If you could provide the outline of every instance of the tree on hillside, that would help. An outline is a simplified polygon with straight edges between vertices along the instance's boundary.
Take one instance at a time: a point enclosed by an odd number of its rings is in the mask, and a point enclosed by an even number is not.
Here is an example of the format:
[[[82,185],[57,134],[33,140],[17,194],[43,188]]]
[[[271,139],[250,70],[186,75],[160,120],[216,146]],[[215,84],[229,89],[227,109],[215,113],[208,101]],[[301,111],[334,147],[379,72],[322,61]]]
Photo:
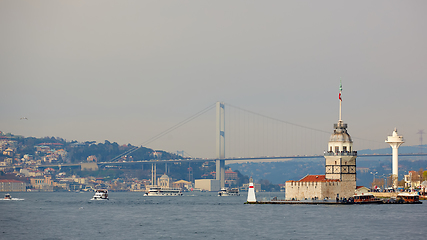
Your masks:
[[[271,183],[266,179],[262,179],[258,182],[261,184],[261,188],[262,190],[270,192],[279,191],[280,189],[279,185],[276,185]]]
[[[243,186],[241,185],[245,184],[249,183],[249,177],[246,175],[241,174],[240,171],[236,170],[233,171],[237,173],[237,177],[238,177],[236,185],[239,186]]]

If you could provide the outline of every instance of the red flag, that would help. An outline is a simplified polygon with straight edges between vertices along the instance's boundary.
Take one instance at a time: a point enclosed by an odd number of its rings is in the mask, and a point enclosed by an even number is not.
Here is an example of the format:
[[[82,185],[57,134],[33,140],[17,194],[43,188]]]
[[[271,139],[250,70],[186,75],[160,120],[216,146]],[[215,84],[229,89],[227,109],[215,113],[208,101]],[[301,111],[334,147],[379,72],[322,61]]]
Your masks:
[[[339,100],[342,101],[341,95],[341,91],[339,94]]]

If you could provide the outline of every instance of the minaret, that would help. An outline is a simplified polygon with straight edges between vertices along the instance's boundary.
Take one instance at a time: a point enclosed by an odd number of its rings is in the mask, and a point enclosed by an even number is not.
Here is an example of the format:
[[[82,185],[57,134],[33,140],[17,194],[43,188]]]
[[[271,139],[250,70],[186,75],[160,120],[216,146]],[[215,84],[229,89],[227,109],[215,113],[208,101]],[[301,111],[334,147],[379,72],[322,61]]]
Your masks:
[[[326,180],[339,180],[341,183],[341,197],[349,197],[353,196],[356,185],[356,162],[357,152],[353,150],[353,142],[347,131],[347,124],[343,123],[342,118],[342,84],[340,84],[339,101],[340,101],[339,108],[339,119],[337,124],[334,124],[334,131],[328,143],[328,150],[325,154],[325,176]]]
[[[256,198],[255,194],[253,181],[252,176],[249,181],[249,186],[247,200],[248,203],[252,203],[256,202]]]
[[[404,143],[403,136],[398,136],[396,127],[391,135],[393,136],[388,136],[387,140],[384,142],[389,143],[392,148],[392,176],[393,188],[397,189],[398,183],[398,149],[400,145]]]

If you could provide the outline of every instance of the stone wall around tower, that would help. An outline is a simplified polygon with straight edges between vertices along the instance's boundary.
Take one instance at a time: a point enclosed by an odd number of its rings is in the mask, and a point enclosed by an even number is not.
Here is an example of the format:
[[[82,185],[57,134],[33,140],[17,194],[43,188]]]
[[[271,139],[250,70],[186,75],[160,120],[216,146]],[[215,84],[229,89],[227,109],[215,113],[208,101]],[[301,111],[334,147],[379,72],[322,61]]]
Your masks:
[[[353,197],[356,186],[356,181],[329,181],[315,182],[293,181],[289,181],[285,183],[286,191],[285,196],[286,200],[306,200],[304,199],[310,200],[315,198],[320,199],[334,199],[338,196],[340,198],[347,198]]]
[[[286,188],[285,189],[285,199],[288,200],[299,200],[310,199],[314,198],[323,199],[322,194],[322,182],[305,182],[293,181],[289,181],[285,183]]]

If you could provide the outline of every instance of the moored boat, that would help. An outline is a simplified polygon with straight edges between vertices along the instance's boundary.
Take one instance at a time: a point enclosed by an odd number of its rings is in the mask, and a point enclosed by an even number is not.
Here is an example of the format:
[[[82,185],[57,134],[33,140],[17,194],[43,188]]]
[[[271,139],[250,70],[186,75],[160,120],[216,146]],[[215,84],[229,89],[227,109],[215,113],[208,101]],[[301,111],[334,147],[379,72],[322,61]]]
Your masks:
[[[94,195],[91,200],[109,200],[108,195],[108,190],[104,189],[98,189],[95,191],[95,195]]]
[[[359,195],[354,195],[353,199],[353,203],[356,204],[380,204],[384,202],[381,199],[377,198],[371,193],[363,193]]]
[[[419,200],[419,195],[417,193],[413,193],[406,192],[402,193],[399,193],[396,198],[396,200],[398,203],[415,204],[419,204],[423,203]]]
[[[144,193],[144,196],[181,196],[183,195],[180,189],[172,188],[151,187],[150,187],[148,192]]]

